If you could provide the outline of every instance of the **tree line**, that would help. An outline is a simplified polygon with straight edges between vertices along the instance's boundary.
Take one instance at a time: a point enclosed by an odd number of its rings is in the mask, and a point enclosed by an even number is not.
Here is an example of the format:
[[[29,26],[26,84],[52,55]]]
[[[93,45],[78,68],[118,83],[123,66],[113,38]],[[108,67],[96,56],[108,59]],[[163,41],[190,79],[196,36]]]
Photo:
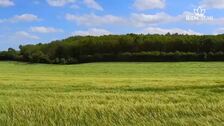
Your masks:
[[[224,61],[224,35],[180,35],[176,34],[156,35],[146,35],[129,34],[125,35],[111,35],[95,37],[93,36],[76,36],[61,40],[53,41],[53,42],[44,44],[40,43],[35,45],[21,45],[18,52],[10,47],[7,51],[0,52],[0,60],[13,60],[30,62],[35,63],[65,64],[85,63],[90,62],[100,62],[123,61],[139,61],[143,62],[164,61]]]

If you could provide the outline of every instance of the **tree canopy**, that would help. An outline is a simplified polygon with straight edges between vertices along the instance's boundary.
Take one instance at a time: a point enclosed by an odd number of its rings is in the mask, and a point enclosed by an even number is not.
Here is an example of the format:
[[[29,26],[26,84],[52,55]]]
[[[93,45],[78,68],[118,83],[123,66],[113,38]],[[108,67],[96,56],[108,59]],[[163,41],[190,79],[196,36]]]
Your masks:
[[[79,63],[91,62],[120,61],[224,61],[224,35],[204,35],[200,36],[194,35],[180,35],[176,34],[158,35],[146,35],[128,34],[126,35],[111,35],[95,37],[93,36],[76,36],[61,40],[54,41],[46,44],[26,45],[21,45],[19,51],[14,51],[16,50],[10,48],[8,51],[4,51],[0,53],[0,60],[17,60],[38,63],[70,64]]]

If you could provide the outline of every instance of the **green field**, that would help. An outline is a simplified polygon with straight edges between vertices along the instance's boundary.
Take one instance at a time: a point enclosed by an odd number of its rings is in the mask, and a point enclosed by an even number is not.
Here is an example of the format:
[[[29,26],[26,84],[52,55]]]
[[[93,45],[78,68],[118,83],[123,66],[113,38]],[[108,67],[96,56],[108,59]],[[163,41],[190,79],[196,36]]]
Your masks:
[[[197,62],[175,63],[97,63],[74,65],[55,65],[29,64],[13,62],[0,62],[0,125],[19,126],[58,126],[81,125],[97,125],[101,126],[128,125],[183,125],[189,126],[198,125],[224,125],[224,62]]]

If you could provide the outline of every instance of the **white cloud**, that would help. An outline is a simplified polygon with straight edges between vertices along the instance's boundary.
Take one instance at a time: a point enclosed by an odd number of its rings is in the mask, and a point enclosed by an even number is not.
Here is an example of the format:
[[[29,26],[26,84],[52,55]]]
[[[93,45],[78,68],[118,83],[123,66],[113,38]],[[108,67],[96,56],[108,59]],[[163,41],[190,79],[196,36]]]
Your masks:
[[[140,31],[135,33],[144,34],[160,34],[164,35],[168,33],[174,34],[176,33],[180,34],[197,35],[202,35],[201,33],[193,31],[194,30],[188,29],[188,30],[177,28],[166,29],[157,27],[150,27],[143,29]],[[73,33],[73,35],[88,36],[88,35],[93,36],[97,36],[108,35],[113,34],[113,33],[107,30],[103,29],[91,28],[93,29],[89,29],[85,31],[77,31]]]
[[[214,33],[215,35],[220,34],[224,34],[224,28],[220,28],[216,30],[215,31]]]
[[[4,23],[4,20],[2,19],[0,19],[0,23]]]
[[[148,34],[167,34],[168,32],[172,34],[179,33],[177,34],[181,34],[196,35],[201,35],[201,34],[190,29],[186,30],[178,28],[166,29],[155,27],[151,27],[144,29],[139,33]]]
[[[136,13],[132,14],[131,18],[133,25],[138,26],[143,26],[156,24],[161,23],[168,23],[173,22],[178,20],[179,18],[171,16],[163,12],[158,13],[153,15],[145,14],[142,13],[138,14]]]
[[[39,21],[40,19],[39,20],[38,16],[31,14],[23,14],[21,15],[16,15],[10,18],[6,19],[0,19],[0,23],[11,22],[9,23],[23,22],[30,22]]]
[[[224,25],[224,17],[222,18],[215,18],[212,23],[216,25],[218,24],[219,25]]]
[[[30,32],[22,31],[19,31],[15,32],[5,32],[0,35],[0,41],[1,47],[0,45],[0,50],[5,50],[10,47],[17,49],[18,49],[19,45],[33,44],[38,43],[40,42],[40,38],[38,36],[28,33]],[[42,38],[41,40],[43,41]]]
[[[112,15],[104,15],[100,16],[93,14],[80,15],[66,14],[65,16],[66,20],[75,22],[76,23],[79,25],[94,26],[107,25],[111,24],[116,25],[128,26],[143,27],[151,25],[156,25],[162,23],[169,23],[176,22],[182,19],[184,17],[178,16],[172,16],[163,12],[159,12],[161,13],[152,14],[136,13],[131,14],[131,16],[127,18],[120,17]]]
[[[32,2],[34,3],[32,4],[36,4],[36,5],[40,4],[40,1],[36,0]]]
[[[86,31],[77,31],[73,33],[73,35],[88,36],[97,36],[108,35],[112,34],[110,31],[103,29],[91,28],[93,29],[89,29]]]
[[[132,23],[132,26],[143,27],[155,25],[158,25],[162,23],[164,24],[179,23],[184,24],[184,23],[188,24],[197,25],[224,25],[224,18],[222,17],[218,18],[214,18],[214,17],[210,15],[206,15],[206,18],[210,18],[208,20],[204,19],[205,20],[193,20],[191,21],[186,19],[187,15],[189,17],[195,16],[194,12],[185,11],[185,12],[181,13],[183,14],[173,16],[163,12],[158,13],[154,14],[153,14],[135,13],[131,15],[131,19],[130,19]]]
[[[211,15],[204,15],[209,19],[199,20],[193,20],[191,21],[186,19],[187,16],[190,17],[194,16],[195,17],[194,11],[190,12],[188,11],[186,11],[179,15],[175,15],[173,16],[168,14],[164,12],[160,12],[155,14],[150,14],[138,13],[134,13],[131,15],[131,19],[130,19],[132,23],[132,26],[143,27],[155,25],[158,25],[162,23],[167,24],[176,23],[180,23],[184,24],[184,23],[188,24],[197,25],[205,25],[203,24],[210,25],[224,25],[224,17],[218,17],[216,18]]]
[[[75,9],[79,9],[81,7],[76,4],[74,4],[70,6],[70,8]]]
[[[92,8],[97,10],[101,10],[102,11],[103,10],[102,6],[101,6],[94,0],[84,0],[84,3],[88,6],[86,7]]]
[[[31,22],[40,20],[36,15],[30,14],[21,14],[23,15],[18,15],[14,16],[12,19],[9,19],[13,22]]]
[[[26,39],[31,40],[35,40],[39,39],[39,37],[34,35],[31,35],[30,33],[23,31],[19,31],[17,32],[16,32],[14,37],[18,39],[19,40],[28,40]]]
[[[190,12],[186,11],[179,15],[170,15],[164,12],[155,13],[155,14],[135,13],[131,14],[128,18],[120,17],[112,15],[103,15],[101,16],[93,14],[80,15],[66,14],[65,17],[68,21],[72,21],[78,24],[79,25],[93,26],[110,25],[112,24],[115,25],[134,27],[146,27],[158,25],[163,24],[181,23],[184,24],[201,25],[205,24],[210,25],[224,25],[224,18],[214,18],[211,20],[200,20],[190,21],[186,20],[186,17],[189,16],[194,16],[194,12]],[[211,17],[213,16],[208,15],[207,16]]]
[[[224,9],[224,0],[204,0],[200,2],[201,5],[200,6],[207,8],[213,8],[220,9]]]
[[[30,28],[32,32],[43,33],[52,33],[63,32],[63,30],[62,29],[58,29],[51,27],[38,26],[36,27],[32,27]]]
[[[13,1],[9,0],[0,0],[0,7],[5,7],[14,6],[15,5]]]
[[[51,6],[58,7],[62,7],[68,5],[72,8],[76,8],[74,9],[80,8],[80,3],[82,3],[77,1],[79,0],[46,0],[49,5]],[[100,4],[95,1],[97,0],[82,0],[84,5],[88,7],[89,8],[90,8],[102,11],[103,9],[103,8]]]
[[[71,4],[75,2],[75,0],[47,0],[48,4],[51,6],[57,7],[61,7],[66,5]]]
[[[165,0],[135,0],[134,4],[133,5],[135,8],[141,11],[151,9],[161,9],[165,7]]]
[[[94,14],[82,15],[82,16],[70,14],[66,14],[65,19],[66,17],[66,20],[75,22],[80,25],[94,26],[98,25],[113,24],[122,24],[126,21],[123,18],[111,15],[108,15],[98,16]]]
[[[212,25],[224,25],[224,17],[218,17],[216,18],[210,15],[205,15],[208,17],[213,17],[213,19],[209,20],[200,20],[188,21],[186,20],[186,16],[194,16],[196,15],[192,12],[185,11],[185,12],[182,13],[184,14],[179,15],[177,19],[180,19],[178,20],[186,23],[196,24],[199,25],[203,24]]]

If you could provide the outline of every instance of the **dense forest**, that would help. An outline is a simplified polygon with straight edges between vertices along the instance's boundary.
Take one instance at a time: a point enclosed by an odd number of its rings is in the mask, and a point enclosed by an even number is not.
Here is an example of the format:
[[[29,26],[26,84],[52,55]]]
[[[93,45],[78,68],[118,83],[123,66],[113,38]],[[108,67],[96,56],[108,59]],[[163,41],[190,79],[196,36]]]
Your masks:
[[[111,35],[95,37],[91,36],[76,36],[61,40],[54,41],[50,43],[44,44],[39,43],[35,45],[21,45],[18,51],[10,48],[6,51],[0,52],[0,60],[13,60],[37,63],[67,64],[94,62],[129,61],[149,62],[158,61],[224,61],[224,35],[204,35],[200,36],[196,35],[180,35],[176,34],[156,35],[146,35],[128,34],[126,35]]]

